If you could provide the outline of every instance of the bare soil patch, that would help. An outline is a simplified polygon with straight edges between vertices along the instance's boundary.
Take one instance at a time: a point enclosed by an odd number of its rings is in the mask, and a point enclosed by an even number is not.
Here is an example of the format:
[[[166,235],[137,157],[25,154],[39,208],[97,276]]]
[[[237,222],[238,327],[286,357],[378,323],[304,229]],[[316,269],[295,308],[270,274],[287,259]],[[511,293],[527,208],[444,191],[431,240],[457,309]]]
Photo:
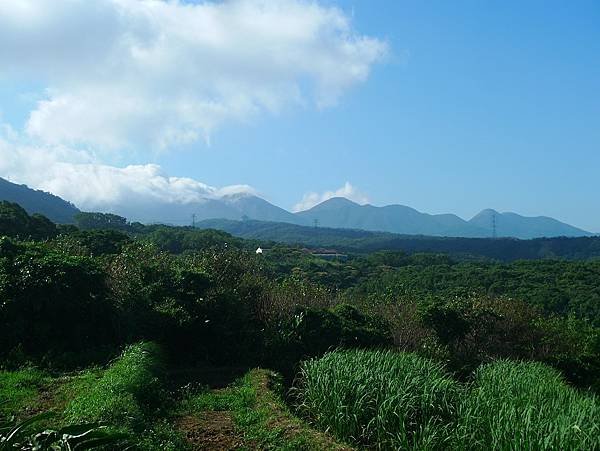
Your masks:
[[[182,417],[177,421],[177,425],[184,435],[194,450],[213,450],[217,451],[234,450],[244,447],[245,449],[249,448],[242,438],[237,435],[231,414],[230,412],[218,411],[208,411],[196,416],[186,416]]]

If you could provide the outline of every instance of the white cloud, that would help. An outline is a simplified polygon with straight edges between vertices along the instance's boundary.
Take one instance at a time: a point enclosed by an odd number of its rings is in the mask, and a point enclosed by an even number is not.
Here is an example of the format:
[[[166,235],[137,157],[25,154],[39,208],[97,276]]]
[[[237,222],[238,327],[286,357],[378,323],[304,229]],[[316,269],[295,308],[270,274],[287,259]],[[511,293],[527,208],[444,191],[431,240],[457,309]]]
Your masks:
[[[151,164],[116,167],[106,162],[127,161],[130,152],[153,154],[157,151],[211,137],[212,132],[226,122],[245,122],[261,114],[275,114],[290,107],[314,105],[320,108],[333,105],[349,88],[367,79],[371,67],[387,53],[385,42],[356,33],[346,13],[313,0],[232,0],[186,3],[181,0],[0,0],[0,80],[21,81],[45,88],[34,95],[40,99],[30,113],[22,131],[0,122],[0,176],[57,194],[86,210],[110,211],[121,206],[160,213],[158,205],[180,205],[242,193],[256,193],[249,185],[214,187],[192,179],[168,176],[159,166]]]
[[[293,208],[293,212],[297,212],[307,210],[322,202],[335,197],[343,197],[362,205],[368,203],[369,201],[368,197],[363,193],[358,190],[347,181],[343,186],[336,190],[332,191],[328,191],[321,193],[311,192],[304,195],[301,201],[296,204]]]
[[[167,176],[158,165],[151,164],[141,165],[132,165],[120,168],[103,164],[87,151],[78,151],[62,146],[50,146],[40,147],[24,144],[24,139],[11,130],[0,125],[0,175],[8,176],[11,181],[24,184],[53,193],[76,204],[80,209],[96,211],[143,211],[145,207],[153,205],[157,206],[166,204],[183,205],[233,194],[256,194],[255,190],[247,185],[238,185],[220,188],[216,188],[190,178]],[[158,213],[154,220],[160,219]]]
[[[185,3],[180,0],[0,0],[0,77],[33,79],[46,86],[45,97],[30,114],[26,128],[28,135],[47,145],[83,146],[97,150],[163,149],[208,138],[213,130],[230,121],[246,121],[261,113],[276,113],[289,106],[311,104],[321,107],[334,104],[348,88],[366,79],[373,64],[386,54],[385,42],[355,33],[348,16],[338,9],[307,0],[229,0],[218,2]]]

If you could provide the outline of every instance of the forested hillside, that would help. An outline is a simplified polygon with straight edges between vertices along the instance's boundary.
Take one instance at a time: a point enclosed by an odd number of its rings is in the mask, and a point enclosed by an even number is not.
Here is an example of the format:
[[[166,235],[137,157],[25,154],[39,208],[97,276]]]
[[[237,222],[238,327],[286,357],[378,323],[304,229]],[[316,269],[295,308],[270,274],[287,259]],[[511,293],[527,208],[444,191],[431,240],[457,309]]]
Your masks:
[[[383,250],[395,250],[410,253],[445,253],[464,259],[481,257],[503,261],[512,261],[520,259],[559,258],[575,260],[579,259],[600,258],[600,237],[572,237],[542,238],[527,240],[520,240],[512,238],[459,238],[405,235],[357,230],[320,227],[316,228],[275,222],[251,221],[207,220],[199,223],[198,228],[219,229],[241,238],[318,247],[331,247],[343,252],[360,253],[368,253]]]
[[[74,205],[64,200],[59,197],[43,191],[31,189],[24,185],[19,185],[12,183],[0,177],[0,201],[5,201],[17,203],[30,214],[41,214],[57,223],[72,223],[74,217],[79,211]]]

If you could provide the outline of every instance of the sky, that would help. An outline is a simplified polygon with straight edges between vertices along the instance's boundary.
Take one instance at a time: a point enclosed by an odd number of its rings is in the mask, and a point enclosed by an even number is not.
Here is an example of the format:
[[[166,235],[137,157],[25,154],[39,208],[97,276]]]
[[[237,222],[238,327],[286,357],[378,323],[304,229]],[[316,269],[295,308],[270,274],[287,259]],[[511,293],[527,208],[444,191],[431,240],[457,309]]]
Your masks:
[[[0,176],[60,195],[84,209],[107,210],[116,202],[185,202],[237,193],[254,193],[288,210],[302,210],[335,195],[374,205],[404,204],[429,213],[454,213],[467,219],[486,207],[530,216],[547,215],[594,232],[600,232],[600,4],[596,1],[522,1],[287,0],[173,1],[141,0],[0,0]]]

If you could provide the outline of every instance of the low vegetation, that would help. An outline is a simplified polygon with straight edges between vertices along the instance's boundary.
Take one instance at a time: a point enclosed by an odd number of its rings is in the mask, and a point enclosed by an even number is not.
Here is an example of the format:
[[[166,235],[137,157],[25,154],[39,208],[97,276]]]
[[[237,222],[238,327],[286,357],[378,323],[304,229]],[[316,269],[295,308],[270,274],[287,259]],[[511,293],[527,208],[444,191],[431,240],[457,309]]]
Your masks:
[[[500,361],[480,367],[475,373],[474,380],[458,407],[455,446],[461,449],[487,450],[492,449],[528,449],[545,450],[566,449],[583,451],[600,449],[600,398],[580,393],[568,386],[557,371],[540,363]]]
[[[66,422],[106,422],[119,425],[138,426],[143,422],[145,413],[159,402],[160,390],[160,373],[163,362],[160,349],[154,343],[140,343],[127,348],[119,358],[105,371],[100,379],[91,387],[81,393],[69,403],[65,411]]]
[[[540,363],[500,361],[480,367],[475,373],[473,383],[460,384],[449,376],[440,365],[412,354],[375,351],[337,351],[303,363],[298,391],[301,410],[318,426],[333,431],[337,437],[362,445],[388,449],[522,449],[551,450],[555,449],[600,450],[600,400],[594,395],[580,393],[568,386],[557,371]]]
[[[7,421],[0,421],[0,451],[8,451],[18,449],[28,450],[79,451],[98,449],[124,449],[130,444],[126,441],[127,435],[109,431],[106,427],[99,424],[79,424],[62,427],[54,429],[43,425],[53,415],[49,413],[44,413],[19,422],[13,420]]]
[[[47,383],[48,375],[38,369],[32,368],[26,368],[16,371],[0,371],[0,418],[5,417],[12,413],[20,412],[37,399],[40,389]]]
[[[358,444],[386,449],[429,449],[442,447],[448,435],[447,426],[454,414],[459,393],[459,384],[446,374],[441,365],[413,354],[382,351],[349,350],[328,353],[322,358],[305,361],[301,368],[298,392],[301,410],[316,424],[322,428],[330,430],[338,437]]]
[[[235,428],[241,439],[239,443],[257,449],[314,450],[318,449],[339,450],[350,449],[345,445],[337,443],[325,434],[315,431],[293,415],[282,400],[283,384],[280,376],[272,371],[253,369],[227,389],[205,391],[187,398],[182,411],[199,415],[217,412],[225,412],[231,415]]]

